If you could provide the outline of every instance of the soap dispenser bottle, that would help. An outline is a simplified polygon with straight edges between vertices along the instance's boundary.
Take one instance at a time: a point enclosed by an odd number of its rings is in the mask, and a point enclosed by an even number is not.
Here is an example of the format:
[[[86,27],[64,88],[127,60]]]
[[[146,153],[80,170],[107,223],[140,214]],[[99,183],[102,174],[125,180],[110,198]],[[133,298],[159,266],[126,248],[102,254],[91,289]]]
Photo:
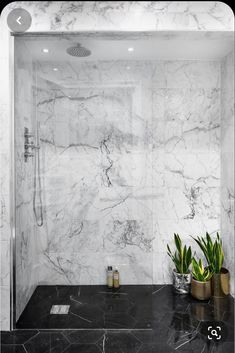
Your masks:
[[[116,287],[116,289],[120,287],[120,278],[118,269],[116,268],[113,274],[113,285],[115,289]]]
[[[113,271],[112,266],[108,266],[107,271],[107,284],[108,288],[113,288]]]

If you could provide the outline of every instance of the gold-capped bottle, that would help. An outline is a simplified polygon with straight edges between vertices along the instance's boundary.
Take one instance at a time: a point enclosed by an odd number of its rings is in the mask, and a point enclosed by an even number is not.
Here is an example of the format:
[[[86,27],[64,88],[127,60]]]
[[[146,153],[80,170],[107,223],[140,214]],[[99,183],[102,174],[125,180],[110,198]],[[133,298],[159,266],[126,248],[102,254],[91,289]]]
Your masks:
[[[120,279],[119,272],[116,268],[113,274],[113,287],[117,289],[118,288],[120,287]]]

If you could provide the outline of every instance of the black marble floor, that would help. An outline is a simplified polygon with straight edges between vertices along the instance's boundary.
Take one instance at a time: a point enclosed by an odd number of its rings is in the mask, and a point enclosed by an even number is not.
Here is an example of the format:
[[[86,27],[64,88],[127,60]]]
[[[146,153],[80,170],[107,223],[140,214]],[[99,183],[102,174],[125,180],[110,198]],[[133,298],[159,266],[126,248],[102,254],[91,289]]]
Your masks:
[[[136,327],[132,329],[121,330],[115,329],[91,329],[77,330],[73,329],[53,330],[31,329],[17,330],[10,332],[2,332],[1,339],[1,353],[38,353],[171,353],[175,352],[184,353],[234,353],[234,302],[232,297],[228,297],[224,299],[201,302],[196,301],[190,296],[177,295],[173,293],[172,286],[167,285],[165,286],[152,286],[151,315],[151,329],[140,329]],[[147,303],[143,300],[144,308]],[[215,333],[214,329],[217,329],[217,335]],[[221,338],[218,340],[220,331]],[[221,326],[221,331],[217,328]],[[212,339],[208,339],[208,334]]]
[[[38,286],[32,296],[29,302],[17,323],[17,329],[87,329],[133,329],[137,328],[142,329],[147,329],[151,328],[152,307],[152,286],[142,285],[125,285],[116,290],[107,288],[107,286],[84,286]],[[52,305],[71,305],[67,315],[51,315],[50,312]]]

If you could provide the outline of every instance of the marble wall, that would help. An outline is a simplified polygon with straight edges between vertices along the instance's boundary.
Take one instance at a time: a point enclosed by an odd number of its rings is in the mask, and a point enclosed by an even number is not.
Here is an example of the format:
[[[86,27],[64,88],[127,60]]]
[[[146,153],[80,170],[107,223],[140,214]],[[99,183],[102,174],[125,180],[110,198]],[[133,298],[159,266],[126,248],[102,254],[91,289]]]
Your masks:
[[[152,108],[151,99],[152,92],[151,87],[152,65],[145,62],[132,62],[129,71],[127,68],[128,62],[92,62],[74,66],[74,72],[79,72],[76,88],[57,87],[45,82],[41,86],[37,94],[38,121],[40,122],[40,133],[44,199],[43,197],[45,224],[38,231],[37,239],[48,239],[43,245],[43,254],[39,253],[41,261],[40,276],[41,283],[57,283],[106,284],[106,267],[110,264],[119,268],[122,284],[143,284],[152,283],[152,203],[151,141],[149,140]],[[68,75],[65,68],[56,74],[64,76],[64,85],[69,86]],[[42,73],[46,73],[48,67],[41,67]]]
[[[1,250],[0,254],[1,258],[0,265],[0,274],[1,278],[0,283],[0,329],[10,330],[10,316],[11,318],[10,303],[11,299],[10,294],[10,270],[11,248],[11,229],[10,225],[11,209],[10,205],[11,203],[11,186],[10,182],[11,162],[11,138],[10,99],[10,91],[9,54],[9,34],[3,31],[2,20],[0,23],[0,46],[5,49],[0,51],[1,84],[0,87],[0,144],[1,148],[0,153],[0,192],[1,200],[0,223],[0,244]]]
[[[120,268],[122,283],[170,283],[172,265],[166,254],[166,243],[172,244],[173,232],[179,232],[184,240],[191,243],[189,235],[198,235],[207,232],[213,233],[220,229],[220,62],[180,61],[155,62],[151,61],[99,61],[80,64],[66,65],[56,75],[61,87],[42,80],[37,96],[37,113],[40,124],[41,151],[44,192],[44,208],[45,224],[38,231],[43,244],[39,253],[40,261],[40,282],[47,283],[66,283],[98,284],[105,283],[105,267],[110,263]],[[38,70],[38,76],[50,76],[51,65],[42,65]],[[78,76],[76,88],[63,88],[69,86],[69,80],[74,82]]]
[[[134,31],[169,30],[197,30],[201,31],[206,30],[234,30],[233,22],[234,20],[233,12],[229,6],[222,2],[216,1],[62,1],[53,1],[53,3],[46,1],[16,1],[7,6],[7,11],[14,8],[21,6],[28,10],[31,14],[35,14],[30,31],[61,31],[104,30],[125,31],[129,30]]]
[[[225,256],[225,264],[229,269],[231,273],[231,290],[233,294],[235,293],[234,284],[234,52],[232,52],[222,61],[221,80],[221,207],[221,231],[224,238]]]
[[[10,202],[11,198],[10,185],[11,157],[10,150],[11,141],[10,137],[11,125],[11,98],[10,83],[12,75],[11,37],[6,20],[8,14],[13,8],[22,7],[28,10],[33,18],[32,26],[29,31],[79,31],[105,31],[109,30],[120,31],[129,31],[133,30],[140,31],[170,30],[215,31],[234,31],[234,16],[232,10],[225,4],[221,2],[188,2],[170,2],[161,1],[155,2],[124,2],[120,1],[114,2],[90,1],[43,2],[17,1],[6,6],[0,16],[0,47],[5,49],[0,51],[1,85],[0,89],[1,151],[1,229],[1,292],[1,329],[10,330],[10,242],[11,232],[10,221],[11,213]],[[180,161],[176,164],[174,176],[178,179],[183,168]],[[194,162],[188,165],[186,170],[190,169]],[[202,169],[206,173],[206,162]]]

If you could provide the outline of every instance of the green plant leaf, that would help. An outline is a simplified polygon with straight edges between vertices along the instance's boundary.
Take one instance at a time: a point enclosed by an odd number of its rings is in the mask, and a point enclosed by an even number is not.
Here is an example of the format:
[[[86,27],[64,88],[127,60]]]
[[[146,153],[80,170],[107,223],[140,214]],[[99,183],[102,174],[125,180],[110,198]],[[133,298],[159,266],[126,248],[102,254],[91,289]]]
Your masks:
[[[175,244],[178,251],[178,252],[181,256],[182,258],[182,246],[180,238],[178,234],[174,233]]]
[[[197,262],[195,258],[193,258],[192,261],[193,272],[192,270],[193,276],[194,278],[199,281],[204,282],[210,279],[211,275],[211,271],[210,273],[209,268],[204,268],[203,264],[201,259]]]
[[[173,255],[170,248],[168,244],[167,245],[167,253],[171,258],[175,265],[177,272],[182,273],[187,273],[189,272],[189,268],[191,264],[192,258],[192,254],[191,247],[187,248],[186,244],[183,247],[179,234],[175,233],[174,234],[174,238],[176,250]]]
[[[170,254],[171,254],[171,250],[168,244],[167,245],[167,249]]]
[[[188,273],[189,269],[189,268],[191,264],[192,260],[192,256],[191,245],[188,249],[186,257],[186,267]]]

